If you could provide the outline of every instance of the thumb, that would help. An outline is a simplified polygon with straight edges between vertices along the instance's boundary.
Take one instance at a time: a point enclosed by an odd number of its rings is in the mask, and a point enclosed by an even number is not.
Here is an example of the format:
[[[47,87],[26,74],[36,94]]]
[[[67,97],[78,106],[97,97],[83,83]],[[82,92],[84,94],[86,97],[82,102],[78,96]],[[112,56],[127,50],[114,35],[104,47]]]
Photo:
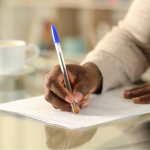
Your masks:
[[[82,80],[81,82],[77,83],[73,90],[73,95],[76,103],[79,103],[83,98],[84,97],[88,94],[89,94],[90,90],[91,90],[90,87],[89,83],[85,81]]]

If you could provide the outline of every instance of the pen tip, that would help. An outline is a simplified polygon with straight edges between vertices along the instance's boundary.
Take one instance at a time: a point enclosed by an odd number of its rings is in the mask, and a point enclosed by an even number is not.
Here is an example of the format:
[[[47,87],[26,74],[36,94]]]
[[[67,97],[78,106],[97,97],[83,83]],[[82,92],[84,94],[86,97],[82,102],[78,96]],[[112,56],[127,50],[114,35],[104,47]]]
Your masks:
[[[72,109],[75,116],[76,114],[76,107],[74,102],[71,106],[72,106]]]
[[[76,110],[73,110],[74,115],[76,115]]]

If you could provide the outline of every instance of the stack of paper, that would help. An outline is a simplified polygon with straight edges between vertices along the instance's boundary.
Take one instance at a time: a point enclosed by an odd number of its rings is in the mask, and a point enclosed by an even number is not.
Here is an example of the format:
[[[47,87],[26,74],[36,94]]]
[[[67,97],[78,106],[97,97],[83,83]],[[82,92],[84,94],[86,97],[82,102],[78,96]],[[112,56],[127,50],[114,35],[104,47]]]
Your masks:
[[[134,104],[131,100],[125,99],[123,98],[123,94],[124,88],[120,88],[110,91],[109,91],[101,95],[92,95],[89,99],[89,107],[87,108],[81,109],[80,113],[75,116],[72,112],[65,112],[58,110],[60,109],[55,109],[47,102],[45,100],[43,95],[38,97],[31,98],[29,99],[19,100],[12,102],[1,104],[0,105],[0,109],[3,110],[19,114],[20,115],[26,116],[40,120],[48,123],[55,124],[69,128],[75,129],[78,128],[87,127],[95,125],[112,121],[130,116],[142,114],[150,112],[150,104]]]

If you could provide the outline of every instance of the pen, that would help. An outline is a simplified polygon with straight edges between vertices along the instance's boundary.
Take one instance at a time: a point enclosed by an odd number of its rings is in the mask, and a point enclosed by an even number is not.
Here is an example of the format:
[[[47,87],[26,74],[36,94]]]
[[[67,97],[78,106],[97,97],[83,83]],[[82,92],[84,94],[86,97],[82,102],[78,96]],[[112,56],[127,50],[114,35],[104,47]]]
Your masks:
[[[55,47],[58,57],[61,69],[62,72],[65,85],[65,86],[70,92],[71,94],[72,92],[72,91],[70,83],[67,72],[65,63],[61,48],[60,41],[58,36],[57,31],[54,25],[51,25],[51,29],[53,40]],[[71,106],[74,114],[76,115],[76,112],[75,103],[71,103]]]

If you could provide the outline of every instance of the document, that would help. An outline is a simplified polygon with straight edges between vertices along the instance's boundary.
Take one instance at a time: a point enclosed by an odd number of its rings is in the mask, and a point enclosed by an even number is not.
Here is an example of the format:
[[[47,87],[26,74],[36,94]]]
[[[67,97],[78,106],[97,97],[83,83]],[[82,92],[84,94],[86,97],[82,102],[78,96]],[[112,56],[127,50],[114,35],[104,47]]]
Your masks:
[[[106,92],[101,95],[92,95],[89,99],[89,107],[81,109],[80,113],[76,115],[73,114],[73,112],[65,112],[61,111],[58,109],[53,108],[50,103],[49,103],[45,100],[43,95],[41,96],[36,97],[22,100],[17,100],[17,101],[0,104],[0,109],[6,111],[17,114],[29,117],[43,121],[52,124],[54,124],[62,126],[73,129],[81,128],[85,127],[84,128],[104,123],[131,116],[138,115],[150,112],[150,104],[135,104],[129,99],[124,99],[123,97],[123,93],[126,88],[122,87],[124,88],[120,88]]]

